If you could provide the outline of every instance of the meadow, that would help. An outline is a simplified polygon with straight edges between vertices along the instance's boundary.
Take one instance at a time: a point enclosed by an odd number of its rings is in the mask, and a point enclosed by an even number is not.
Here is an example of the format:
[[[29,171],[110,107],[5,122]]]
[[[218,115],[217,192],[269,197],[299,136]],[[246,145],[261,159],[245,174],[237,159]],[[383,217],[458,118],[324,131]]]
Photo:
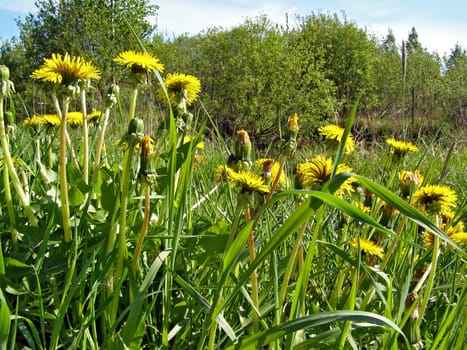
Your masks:
[[[319,141],[301,144],[300,115],[294,113],[276,129],[279,141],[259,150],[249,137],[248,124],[228,137],[222,136],[207,110],[194,108],[203,83],[192,75],[163,73],[163,63],[147,52],[124,51],[114,60],[128,75],[124,94],[116,84],[109,87],[100,106],[90,106],[86,98],[100,75],[99,69],[80,57],[54,54],[30,75],[46,90],[55,109],[52,114],[32,115],[20,122],[12,122],[19,104],[7,67],[1,65],[0,136],[2,148],[0,282],[0,349],[423,349],[463,349],[467,346],[466,211],[466,178],[467,151],[461,130],[454,137],[440,131],[433,136],[408,140],[389,137],[371,141],[360,140],[352,132],[358,118],[358,98],[342,125],[330,124],[318,129]],[[154,121],[138,108],[145,98],[140,89],[150,84],[163,104]]]

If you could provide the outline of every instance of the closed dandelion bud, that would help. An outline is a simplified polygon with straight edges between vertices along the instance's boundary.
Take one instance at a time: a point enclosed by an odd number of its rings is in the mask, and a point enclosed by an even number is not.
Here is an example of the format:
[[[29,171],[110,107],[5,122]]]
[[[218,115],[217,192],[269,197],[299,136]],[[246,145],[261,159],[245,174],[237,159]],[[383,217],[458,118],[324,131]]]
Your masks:
[[[143,120],[138,118],[135,118],[130,121],[128,129],[128,133],[127,135],[129,143],[135,145],[140,142],[143,138],[144,132],[144,124]]]
[[[415,190],[416,190],[423,181],[423,177],[418,170],[417,170],[413,172],[409,171],[402,171],[399,176],[399,187],[403,196],[407,197],[408,196]]]
[[[293,115],[289,117],[288,122],[288,128],[289,136],[289,140],[293,140],[295,141],[298,134],[299,129],[298,122],[298,115],[299,114],[295,113]]]
[[[107,93],[106,93],[104,102],[105,104],[105,108],[110,108],[117,103],[117,102],[120,92],[119,86],[115,84],[112,84],[108,89]]]
[[[10,111],[5,111],[4,116],[4,118],[5,126],[14,125],[15,123],[15,114]]]
[[[244,130],[240,130],[236,132],[235,155],[237,161],[244,161],[251,162],[251,142],[248,133]]]
[[[153,141],[151,137],[147,135],[144,135],[141,142],[140,166],[139,173],[139,177],[148,182],[154,182],[155,172],[153,161],[153,149],[154,151]]]
[[[8,67],[4,65],[0,65],[0,69],[1,81],[3,82],[5,81],[9,81],[10,77],[10,72]]]

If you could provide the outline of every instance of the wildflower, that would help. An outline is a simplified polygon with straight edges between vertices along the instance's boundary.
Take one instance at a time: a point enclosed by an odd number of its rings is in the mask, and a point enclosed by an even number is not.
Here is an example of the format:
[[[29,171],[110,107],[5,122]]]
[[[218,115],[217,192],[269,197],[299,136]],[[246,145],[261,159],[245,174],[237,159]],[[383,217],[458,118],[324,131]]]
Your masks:
[[[201,84],[198,78],[194,76],[180,73],[172,73],[168,74],[164,81],[165,86],[171,103],[178,105],[184,101],[187,105],[191,105],[197,98],[201,90]],[[158,91],[158,94],[161,100],[165,100],[165,94],[161,86]]]
[[[424,177],[423,177],[418,170],[413,171],[405,171],[405,170],[399,173],[399,187],[403,196],[407,197],[409,195],[415,190],[423,183]]]
[[[383,249],[370,240],[358,238],[354,238],[349,241],[349,242],[353,247],[358,249],[358,248],[365,253],[367,253],[371,255],[375,255],[381,258],[382,258],[384,253]]]
[[[289,136],[292,140],[292,138],[295,140],[299,130],[298,121],[298,115],[299,114],[295,113],[293,115],[289,117],[288,122],[288,130],[290,135]]]
[[[139,177],[146,181],[150,183],[154,182],[155,176],[155,172],[153,164],[153,158],[154,150],[153,139],[148,135],[143,135],[141,142],[140,165],[139,173]]]
[[[92,113],[87,114],[87,121],[93,123],[91,122],[95,122],[100,119],[100,117],[104,115],[101,111],[95,110],[97,111],[90,112]]]
[[[31,127],[36,128],[44,124],[45,122],[44,118],[40,116],[34,115],[32,117],[26,118],[23,122],[23,126],[27,127]]]
[[[60,119],[58,115],[54,114],[46,114],[43,116],[44,120],[44,125],[47,127],[51,128],[56,127],[60,125]]]
[[[256,167],[261,170],[261,175],[264,179],[269,178],[272,183],[274,183],[280,169],[280,163],[272,159],[264,158],[256,160]],[[285,187],[287,180],[284,172],[281,172],[278,182],[280,187]]]
[[[83,124],[83,114],[80,112],[68,112],[67,117],[67,123],[73,127],[75,127]]]
[[[370,213],[371,208],[367,206],[362,202],[358,201],[354,201],[356,202],[353,202],[354,206],[360,210],[361,211],[368,214],[369,213]]]
[[[398,159],[399,158],[403,157],[406,153],[411,152],[418,152],[418,149],[419,150],[417,146],[410,142],[399,141],[394,139],[395,138],[390,138],[386,140],[386,142],[391,148],[391,149],[390,153],[395,155]]]
[[[460,244],[467,245],[467,232],[459,232],[452,235],[451,238],[456,244]]]
[[[344,129],[337,125],[331,124],[322,127],[318,129],[319,133],[324,136],[327,141],[330,142],[336,146],[341,142],[344,131]],[[345,150],[345,154],[349,154],[353,152],[355,148],[354,140],[351,134],[349,134],[346,140],[345,147],[344,145]]]
[[[38,79],[43,81],[57,84],[61,84],[65,86],[77,84],[76,83],[80,80],[100,79],[100,71],[89,62],[86,62],[82,57],[76,56],[70,56],[68,53],[63,56],[59,54],[53,53],[51,58],[44,58],[44,64],[37,69],[31,74],[31,78]]]
[[[149,53],[145,52],[137,52],[130,50],[129,51],[121,52],[115,59],[114,57],[114,62],[127,67],[130,68],[132,73],[145,73],[157,71],[162,72],[164,68],[164,66],[159,59]]]
[[[443,212],[448,211],[456,206],[457,196],[455,192],[450,188],[446,186],[442,185],[429,185],[420,188],[414,193],[413,198],[414,205],[424,211],[429,213],[438,214]]]
[[[329,180],[332,172],[333,164],[332,158],[326,158],[320,155],[319,155],[314,158],[303,163],[297,164],[296,169],[296,177],[299,187],[304,188],[309,188],[315,190],[319,190],[322,186],[325,183]],[[354,190],[352,186],[352,179],[347,179],[336,192],[337,197],[346,192],[351,194]],[[339,164],[337,169],[336,174],[344,172],[350,172],[353,170],[344,164]]]
[[[233,171],[233,172],[228,173],[229,179],[231,182],[240,187],[240,193],[248,193],[250,194],[254,192],[263,193],[269,193],[269,187],[264,184],[264,179],[259,175],[244,171],[238,173]]]

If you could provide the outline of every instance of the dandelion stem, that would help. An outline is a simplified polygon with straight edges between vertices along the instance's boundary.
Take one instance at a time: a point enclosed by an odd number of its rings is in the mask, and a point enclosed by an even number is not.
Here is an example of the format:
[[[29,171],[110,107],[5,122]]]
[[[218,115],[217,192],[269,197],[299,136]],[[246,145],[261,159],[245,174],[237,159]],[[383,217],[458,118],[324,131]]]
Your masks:
[[[104,143],[105,135],[106,130],[110,113],[110,108],[106,108],[104,113],[104,117],[102,125],[99,136],[96,152],[94,164],[92,183],[94,185],[96,184],[98,176],[98,171],[100,163],[101,156]]]
[[[89,144],[88,127],[87,120],[86,97],[86,90],[83,88],[81,91],[81,100],[83,120],[83,179],[86,185],[88,184],[89,174]]]
[[[59,156],[59,174],[60,194],[62,217],[64,236],[64,240],[66,243],[71,242],[72,238],[68,193],[67,172],[66,166],[67,162],[67,117],[70,99],[69,97],[65,97],[63,103],[63,111],[60,107],[57,97],[54,94],[54,100],[56,109],[61,121],[60,125]]]
[[[254,305],[256,309],[252,313],[253,330],[256,334],[259,330],[259,318],[256,310],[260,310],[259,309],[259,296],[257,274],[256,268],[251,275],[251,297]],[[249,233],[248,240],[248,244],[250,263],[251,263],[255,260],[256,256],[255,248],[254,235],[253,229],[251,229]],[[245,219],[248,223],[251,219],[250,207],[247,205],[245,208]]]

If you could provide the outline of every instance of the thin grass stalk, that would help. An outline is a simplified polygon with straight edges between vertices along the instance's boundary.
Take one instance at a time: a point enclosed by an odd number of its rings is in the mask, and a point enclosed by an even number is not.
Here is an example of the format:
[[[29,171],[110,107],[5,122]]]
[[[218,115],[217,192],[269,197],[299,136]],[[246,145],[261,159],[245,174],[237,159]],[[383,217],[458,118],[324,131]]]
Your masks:
[[[38,222],[36,217],[30,205],[28,196],[25,192],[17,174],[10,152],[9,147],[8,139],[6,134],[4,116],[4,104],[3,102],[4,98],[3,93],[0,93],[0,143],[2,147],[3,151],[3,157],[4,165],[8,170],[9,176],[12,182],[19,200],[21,204],[31,226],[38,226]],[[9,186],[9,184],[4,184],[5,188]]]
[[[14,246],[16,245],[18,240],[16,228],[16,222],[15,213],[13,205],[11,192],[10,185],[10,179],[8,169],[4,163],[3,170],[3,180],[4,184],[5,200],[10,224],[11,234],[11,239]]]
[[[259,310],[259,289],[258,285],[257,272],[255,268],[251,275],[251,295],[252,301],[256,309]],[[254,233],[253,229],[249,231],[248,242],[248,247],[249,253],[250,263],[254,261],[256,257],[255,245],[254,238]],[[252,316],[253,330],[256,334],[259,330],[259,318],[257,312],[254,310],[252,310]],[[251,219],[250,208],[248,204],[245,208],[245,219],[248,223]]]

